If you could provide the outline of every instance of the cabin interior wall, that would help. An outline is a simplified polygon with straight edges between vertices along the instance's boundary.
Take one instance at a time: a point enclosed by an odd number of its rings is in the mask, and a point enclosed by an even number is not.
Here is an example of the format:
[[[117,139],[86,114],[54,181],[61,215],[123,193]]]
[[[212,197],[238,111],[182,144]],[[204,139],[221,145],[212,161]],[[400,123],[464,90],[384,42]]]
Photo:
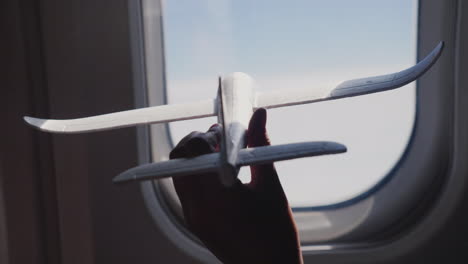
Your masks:
[[[166,237],[156,227],[146,207],[138,184],[118,186],[112,184],[111,179],[122,171],[138,164],[136,128],[126,128],[114,131],[73,135],[52,135],[37,131],[25,125],[22,119],[24,115],[55,118],[71,118],[130,109],[134,108],[134,96],[128,26],[128,1],[122,0],[95,1],[91,0],[5,0],[1,2],[2,23],[2,41],[1,56],[6,75],[1,81],[3,94],[1,118],[6,126],[1,128],[0,192],[0,263],[196,263],[172,244],[168,243]]]

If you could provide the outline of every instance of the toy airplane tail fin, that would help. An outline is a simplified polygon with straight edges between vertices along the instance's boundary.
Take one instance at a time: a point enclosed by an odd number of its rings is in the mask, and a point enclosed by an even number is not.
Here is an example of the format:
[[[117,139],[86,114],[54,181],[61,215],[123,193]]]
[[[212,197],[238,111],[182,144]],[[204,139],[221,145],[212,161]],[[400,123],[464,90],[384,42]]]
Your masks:
[[[193,158],[183,158],[142,165],[128,170],[113,178],[113,183],[123,183],[131,181],[137,181],[192,175],[219,171],[223,165],[221,161],[219,153],[212,153],[203,155]],[[271,146],[267,146],[245,149],[240,150],[237,164],[240,168],[242,166],[263,164],[272,162],[298,158],[330,154],[336,154],[346,152],[346,147],[341,144],[333,142],[306,142],[302,143],[297,143]]]

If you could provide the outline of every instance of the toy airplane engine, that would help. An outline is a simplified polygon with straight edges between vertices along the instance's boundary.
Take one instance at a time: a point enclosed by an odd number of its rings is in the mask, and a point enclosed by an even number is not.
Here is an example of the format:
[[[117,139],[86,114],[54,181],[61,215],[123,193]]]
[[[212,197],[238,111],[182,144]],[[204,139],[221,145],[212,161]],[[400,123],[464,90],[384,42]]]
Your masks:
[[[117,183],[155,179],[166,177],[175,177],[210,172],[218,172],[224,185],[231,186],[237,177],[240,167],[245,166],[298,158],[346,152],[346,146],[333,142],[307,142],[251,148],[245,149],[245,135],[251,115],[258,108],[272,108],[312,103],[385,91],[401,87],[415,80],[425,73],[439,58],[443,49],[443,42],[440,42],[430,54],[414,66],[396,73],[346,81],[334,88],[315,90],[292,90],[265,92],[256,92],[253,79],[246,74],[237,72],[220,79],[217,97],[215,99],[185,104],[165,105],[125,111],[90,117],[66,120],[41,119],[30,117],[23,117],[27,123],[43,131],[58,133],[78,133],[105,130],[138,125],[171,122],[213,116],[218,116],[218,122],[222,124],[223,134],[220,152],[207,154],[192,158],[183,158],[142,165],[128,170],[115,177],[113,181]]]

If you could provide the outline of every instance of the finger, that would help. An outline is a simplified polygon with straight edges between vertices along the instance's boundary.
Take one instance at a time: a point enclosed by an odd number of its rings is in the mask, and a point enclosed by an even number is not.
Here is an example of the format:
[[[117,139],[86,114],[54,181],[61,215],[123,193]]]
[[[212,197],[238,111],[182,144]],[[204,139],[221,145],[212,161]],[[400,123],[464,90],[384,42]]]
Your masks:
[[[192,132],[183,138],[170,153],[170,159],[181,158],[190,158],[201,155],[215,152],[218,148],[221,137],[221,127],[218,125],[213,125],[206,133],[198,132]],[[199,198],[201,193],[206,189],[206,185],[215,186],[221,185],[217,176],[216,173],[208,173],[204,174],[196,174],[180,177],[173,178],[173,182],[177,193],[185,209],[192,207],[190,206],[184,206]]]
[[[221,137],[221,125],[216,124],[211,126],[209,130],[205,133],[200,132],[196,131],[192,132],[183,138],[170,153],[170,159],[181,158],[187,158],[194,157],[199,155],[211,153],[217,151],[218,147]]]
[[[250,121],[247,136],[248,147],[255,147],[271,145],[266,131],[266,126],[267,116],[266,111],[263,107],[254,112]],[[279,181],[278,176],[272,162],[266,164],[250,166],[252,179],[249,185],[255,188],[262,188],[266,186],[277,186],[281,187]]]

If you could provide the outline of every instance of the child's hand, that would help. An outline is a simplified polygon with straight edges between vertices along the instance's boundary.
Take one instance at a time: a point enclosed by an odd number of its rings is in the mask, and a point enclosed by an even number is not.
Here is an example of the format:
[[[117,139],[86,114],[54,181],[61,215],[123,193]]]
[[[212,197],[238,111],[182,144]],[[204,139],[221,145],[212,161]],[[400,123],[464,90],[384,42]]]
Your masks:
[[[222,185],[217,174],[212,173],[173,178],[174,184],[182,205],[184,216],[189,229],[205,244],[208,249],[224,263],[253,263],[257,264],[264,263],[302,263],[300,244],[292,213],[273,164],[251,166],[252,181],[246,185],[237,180],[233,187],[226,187]],[[214,125],[206,133],[192,132],[180,141],[178,145],[171,151],[170,158],[188,158],[217,151],[221,135],[221,131],[219,125]],[[265,127],[266,121],[266,109],[258,109],[252,116],[247,133],[247,141],[248,147],[253,147],[269,145]]]

